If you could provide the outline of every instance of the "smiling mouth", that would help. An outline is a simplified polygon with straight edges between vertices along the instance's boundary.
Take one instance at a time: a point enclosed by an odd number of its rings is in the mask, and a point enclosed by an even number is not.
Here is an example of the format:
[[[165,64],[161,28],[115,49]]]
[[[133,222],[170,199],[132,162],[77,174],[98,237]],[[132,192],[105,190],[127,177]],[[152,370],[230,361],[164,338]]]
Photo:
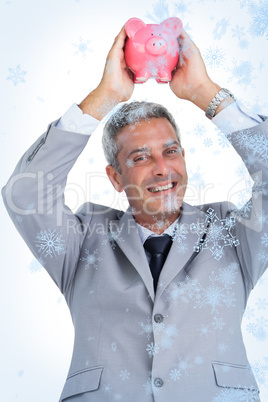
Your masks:
[[[155,187],[149,187],[147,190],[152,193],[155,193],[164,192],[174,188],[176,186],[177,182],[171,182],[173,183],[168,183],[167,185]]]

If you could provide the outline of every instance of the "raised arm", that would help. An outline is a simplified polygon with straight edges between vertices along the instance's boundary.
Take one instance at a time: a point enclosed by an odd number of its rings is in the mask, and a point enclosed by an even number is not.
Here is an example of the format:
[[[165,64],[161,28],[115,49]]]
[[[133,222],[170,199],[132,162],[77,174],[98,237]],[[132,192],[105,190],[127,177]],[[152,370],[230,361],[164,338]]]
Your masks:
[[[134,89],[133,74],[127,67],[124,56],[124,48],[126,36],[124,25],[115,39],[112,47],[108,54],[102,79],[98,87],[94,90],[83,100],[79,106],[82,112],[90,115],[99,120],[101,120],[104,116],[108,112],[119,103],[123,101],[127,101],[131,96]]]
[[[200,108],[205,111],[216,94],[220,91],[221,87],[212,81],[208,75],[203,59],[198,48],[188,35],[184,29],[179,38],[180,52],[180,56],[177,68],[173,73],[172,79],[170,83],[170,88],[178,98],[190,101]],[[233,102],[232,98],[227,99],[220,104],[217,108],[215,115],[228,105]]]
[[[268,121],[267,117],[254,114],[246,110],[242,105],[238,105],[232,97],[227,97],[218,105],[213,122],[226,133],[229,140],[245,164],[254,182],[252,190],[252,199],[241,209],[227,209],[224,202],[223,220],[231,217],[230,224],[235,217],[235,224],[233,228],[239,241],[236,250],[243,272],[248,291],[252,289],[268,265],[268,254],[267,250],[268,244],[268,156]],[[179,62],[170,84],[170,88],[178,98],[189,100],[205,112],[216,94],[220,91],[221,87],[212,81],[207,73],[205,65],[199,50],[184,30],[179,38],[181,50]]]
[[[79,258],[79,252],[86,233],[87,226],[90,222],[91,211],[89,207],[86,225],[81,223],[80,217],[73,214],[64,201],[64,191],[68,174],[87,143],[89,136],[60,129],[53,122],[44,134],[27,150],[18,163],[12,175],[6,185],[2,190],[2,195],[8,212],[16,227],[35,256],[46,269],[62,292],[65,293],[72,282],[76,267],[76,263]],[[108,55],[102,80],[96,89],[90,93],[80,106],[83,113],[87,113],[99,120],[109,111],[101,106],[110,99],[117,103],[131,96],[134,86],[124,63],[123,50],[125,35],[123,27],[113,45]],[[89,118],[89,135],[97,126],[97,120]]]

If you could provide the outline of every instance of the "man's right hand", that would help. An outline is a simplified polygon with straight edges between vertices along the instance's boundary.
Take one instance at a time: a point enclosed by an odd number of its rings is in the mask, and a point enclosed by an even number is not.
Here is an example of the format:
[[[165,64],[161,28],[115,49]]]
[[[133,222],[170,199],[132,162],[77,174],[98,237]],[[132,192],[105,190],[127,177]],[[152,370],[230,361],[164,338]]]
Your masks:
[[[108,112],[119,103],[123,101],[127,101],[132,95],[134,88],[133,74],[127,67],[124,56],[124,48],[126,37],[127,37],[124,25],[115,39],[113,45],[108,54],[104,71],[101,81],[97,88],[92,91],[81,103],[79,106],[83,113],[89,114],[99,120],[103,119]]]

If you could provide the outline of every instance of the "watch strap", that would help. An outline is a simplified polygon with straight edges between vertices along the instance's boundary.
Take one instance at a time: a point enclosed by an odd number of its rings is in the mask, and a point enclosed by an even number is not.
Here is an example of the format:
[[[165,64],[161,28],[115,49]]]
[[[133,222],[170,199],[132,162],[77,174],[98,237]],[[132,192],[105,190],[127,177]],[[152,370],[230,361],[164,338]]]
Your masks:
[[[210,119],[211,119],[215,116],[216,110],[219,105],[222,101],[223,99],[230,98],[235,99],[234,96],[228,89],[222,88],[215,96],[210,103],[207,109],[206,110],[205,115]]]

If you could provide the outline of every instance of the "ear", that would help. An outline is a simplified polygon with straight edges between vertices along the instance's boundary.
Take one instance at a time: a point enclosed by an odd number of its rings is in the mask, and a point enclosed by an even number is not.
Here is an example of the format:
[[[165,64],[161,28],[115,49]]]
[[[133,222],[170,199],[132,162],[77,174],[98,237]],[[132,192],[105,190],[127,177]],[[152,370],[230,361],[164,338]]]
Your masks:
[[[121,175],[113,166],[109,165],[107,166],[106,167],[106,172],[108,177],[116,191],[121,192],[124,190],[124,189],[122,184]]]
[[[163,21],[160,25],[163,29],[168,29],[172,31],[176,37],[179,37],[180,33],[181,33],[183,28],[183,24],[181,20],[180,19],[175,17],[171,17]]]
[[[146,26],[146,24],[141,20],[137,18],[132,18],[128,20],[125,25],[125,29],[126,33],[129,38],[133,38],[136,32],[142,28]]]

